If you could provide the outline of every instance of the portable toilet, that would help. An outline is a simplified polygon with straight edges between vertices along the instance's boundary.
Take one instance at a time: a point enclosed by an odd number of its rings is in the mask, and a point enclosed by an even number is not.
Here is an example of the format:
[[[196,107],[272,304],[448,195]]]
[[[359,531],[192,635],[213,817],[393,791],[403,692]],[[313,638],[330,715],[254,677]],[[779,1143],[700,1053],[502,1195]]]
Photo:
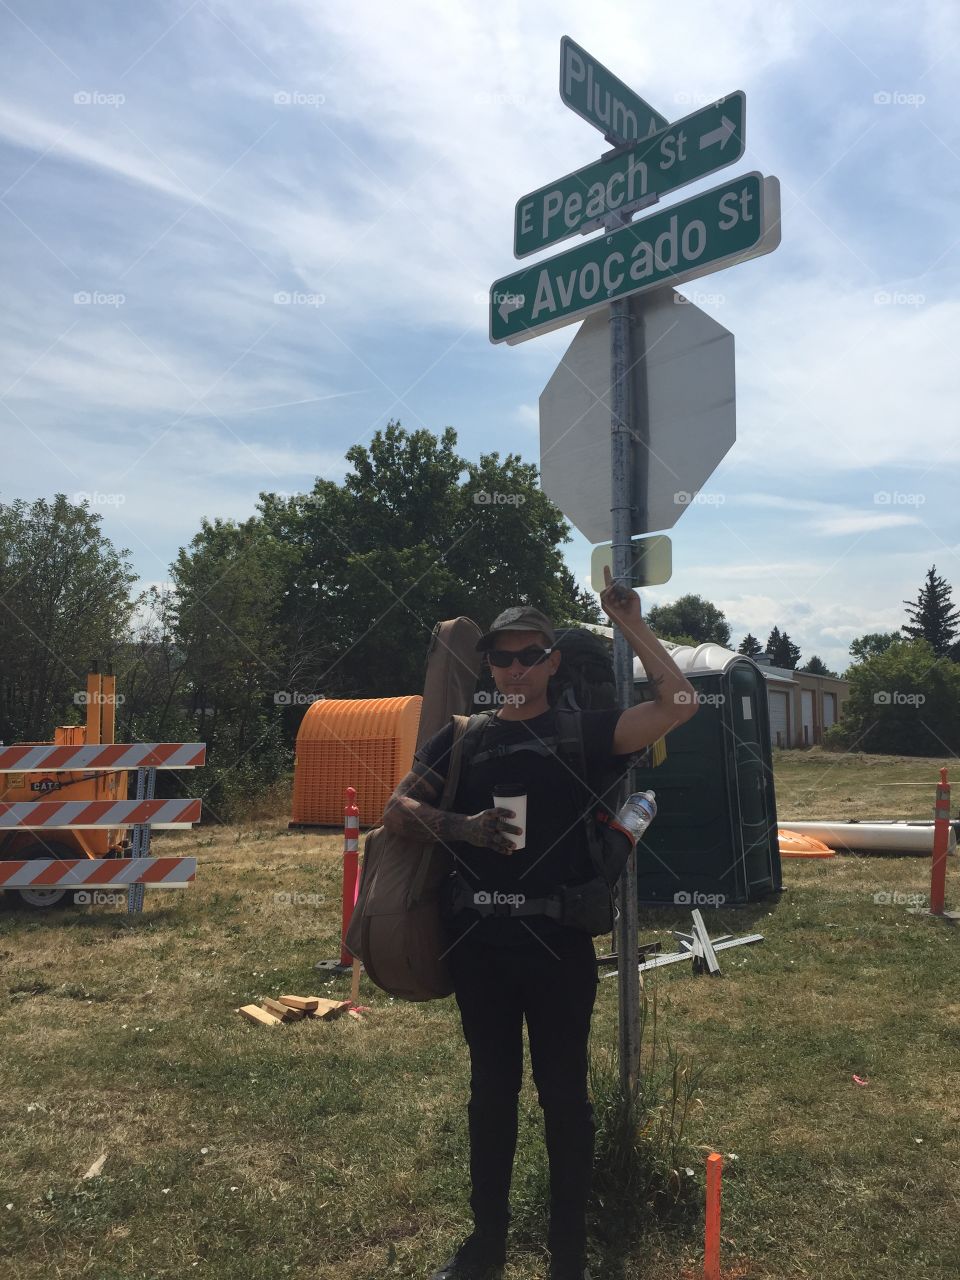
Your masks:
[[[297,734],[291,828],[343,826],[346,787],[356,788],[361,827],[379,825],[387,800],[404,774],[410,770],[416,745],[422,699],[420,695],[370,699],[322,699],[310,704]]]
[[[634,768],[631,774],[632,791],[654,790],[658,813],[637,847],[638,898],[641,903],[699,906],[745,904],[782,891],[766,683],[760,667],[751,659],[712,642],[695,646],[664,646],[693,686],[699,707],[697,714],[667,734],[667,758],[657,767]],[[651,696],[646,674],[638,657],[634,662],[634,678],[638,699]]]

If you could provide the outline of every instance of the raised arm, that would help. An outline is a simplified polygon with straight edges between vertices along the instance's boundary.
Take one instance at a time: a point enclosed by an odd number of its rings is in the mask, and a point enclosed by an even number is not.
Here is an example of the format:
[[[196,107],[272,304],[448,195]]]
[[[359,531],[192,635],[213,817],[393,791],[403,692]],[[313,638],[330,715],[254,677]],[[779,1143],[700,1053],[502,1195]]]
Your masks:
[[[681,723],[690,719],[698,710],[695,690],[641,616],[639,595],[633,590],[613,583],[609,570],[605,565],[605,588],[600,597],[601,604],[610,619],[619,627],[636,655],[640,658],[654,693],[653,700],[636,705],[623,711],[615,727],[612,750],[614,755],[629,754],[651,744]]]
[[[511,825],[508,819],[516,815],[511,810],[491,808],[474,815],[466,815],[434,807],[442,792],[442,781],[436,773],[421,766],[410,771],[401,780],[387,802],[383,817],[383,827],[397,834],[416,840],[460,841],[479,847],[486,847],[508,855],[514,853],[507,834],[521,835],[521,828]]]

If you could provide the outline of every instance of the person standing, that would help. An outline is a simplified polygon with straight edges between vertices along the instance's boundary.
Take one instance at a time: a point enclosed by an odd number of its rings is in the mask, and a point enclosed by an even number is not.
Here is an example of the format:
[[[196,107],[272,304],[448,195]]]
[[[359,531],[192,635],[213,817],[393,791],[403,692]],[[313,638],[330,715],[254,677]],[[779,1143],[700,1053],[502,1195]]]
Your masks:
[[[587,1087],[587,1046],[598,981],[595,949],[590,933],[562,925],[552,914],[520,914],[516,902],[538,903],[564,885],[586,881],[593,875],[582,823],[584,785],[595,795],[594,775],[614,757],[630,757],[697,712],[694,690],[642,618],[638,593],[612,583],[608,570],[600,604],[642,661],[655,697],[631,708],[581,712],[587,778],[570,777],[570,767],[556,752],[499,750],[550,739],[555,732],[547,685],[562,661],[551,620],[539,610],[520,604],[500,613],[477,644],[489,663],[501,705],[484,729],[475,765],[466,764],[450,811],[434,808],[443,788],[453,736],[450,724],[419,747],[413,765],[389,799],[383,821],[387,828],[414,838],[434,837],[451,851],[462,884],[473,888],[475,903],[504,902],[486,915],[469,907],[469,892],[451,916],[448,958],[471,1064],[469,1112],[471,1208],[476,1228],[431,1280],[496,1280],[503,1271],[510,1214],[509,1190],[516,1144],[523,1057],[522,1027],[526,1019],[533,1075],[543,1113],[550,1175],[549,1280],[586,1280],[586,1207],[591,1183],[595,1128]],[[492,787],[506,782],[519,786],[527,795],[525,848],[514,850],[515,811],[491,805]]]

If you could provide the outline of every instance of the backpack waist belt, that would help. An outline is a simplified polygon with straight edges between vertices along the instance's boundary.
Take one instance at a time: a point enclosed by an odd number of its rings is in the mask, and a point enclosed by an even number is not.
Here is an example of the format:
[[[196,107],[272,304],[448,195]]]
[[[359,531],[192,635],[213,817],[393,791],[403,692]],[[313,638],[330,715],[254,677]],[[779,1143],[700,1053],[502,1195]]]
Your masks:
[[[452,910],[456,912],[466,909],[474,910],[482,916],[517,916],[544,915],[560,920],[562,912],[562,900],[559,894],[538,898],[515,901],[523,895],[476,890],[457,873],[451,904]]]

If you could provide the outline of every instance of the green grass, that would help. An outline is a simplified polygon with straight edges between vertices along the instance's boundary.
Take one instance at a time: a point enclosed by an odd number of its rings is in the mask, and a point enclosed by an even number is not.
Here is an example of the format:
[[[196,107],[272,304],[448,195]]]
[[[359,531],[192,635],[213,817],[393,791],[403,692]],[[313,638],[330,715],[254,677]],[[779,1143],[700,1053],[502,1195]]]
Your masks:
[[[147,893],[145,915],[132,919],[116,908],[74,909],[37,916],[0,904],[0,1125],[0,1274],[13,1280],[215,1277],[219,1280],[375,1280],[425,1276],[469,1227],[466,1116],[467,1056],[453,999],[416,1006],[392,1001],[363,980],[366,1021],[302,1022],[268,1030],[247,1024],[234,1010],[265,995],[322,990],[311,966],[338,953],[340,840],[288,832],[281,821],[159,838],[157,851],[199,855],[199,881],[187,892]],[[723,1254],[725,1275],[770,1280],[944,1280],[957,1274],[960,1146],[960,934],[943,922],[873,901],[877,892],[927,893],[928,864],[923,858],[856,858],[784,863],[787,891],[779,902],[704,913],[712,933],[760,931],[765,942],[721,954],[723,978],[694,977],[684,964],[647,975],[647,998],[657,1000],[659,1033],[701,1078],[687,1124],[694,1155],[691,1214],[647,1219],[639,1239],[622,1229],[623,1208],[609,1200],[595,1223],[593,1275],[605,1278],[693,1279],[702,1257],[702,1191],[706,1153],[724,1153]],[[890,778],[916,782],[913,816],[926,816],[940,762],[861,760],[859,767],[813,752],[778,755],[779,808],[810,793],[829,806],[841,795],[883,797]],[[513,1194],[515,1234],[507,1280],[542,1280],[546,1273],[542,1233],[546,1172],[542,1123],[527,1063]],[[607,1062],[617,1040],[616,979],[602,979],[593,1029],[593,1058]],[[670,929],[688,927],[689,915],[680,910],[641,913],[641,938],[673,946]],[[279,905],[275,892],[323,894],[318,906]],[[960,908],[960,876],[951,858],[947,902]],[[102,1176],[83,1182],[81,1174],[106,1151]],[[327,992],[348,996],[349,979],[335,979]]]

